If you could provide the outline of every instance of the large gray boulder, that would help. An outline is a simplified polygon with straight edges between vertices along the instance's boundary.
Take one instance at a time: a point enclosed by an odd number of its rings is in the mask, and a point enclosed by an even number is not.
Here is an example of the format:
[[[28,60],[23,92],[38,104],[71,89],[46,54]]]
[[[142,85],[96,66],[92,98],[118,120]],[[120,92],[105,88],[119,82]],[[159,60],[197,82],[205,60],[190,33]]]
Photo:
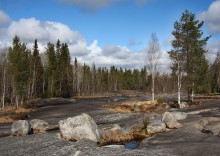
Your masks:
[[[163,115],[162,122],[164,122],[166,124],[167,128],[173,129],[174,128],[179,128],[183,126],[179,123],[177,121],[173,114],[172,114],[169,112],[165,112]]]
[[[42,133],[47,132],[45,131],[49,128],[49,124],[46,122],[42,120],[38,119],[34,119],[30,121],[31,127],[32,128],[34,133]]]
[[[186,119],[187,118],[187,114],[184,112],[170,112],[174,117],[177,121]]]
[[[147,132],[151,134],[160,133],[166,131],[166,124],[160,120],[153,120],[147,127]]]
[[[95,122],[90,116],[84,113],[81,115],[80,115],[73,117],[68,118],[64,120],[59,121],[59,126],[61,134],[61,137],[66,140],[78,140],[86,138],[84,139],[89,139],[95,142],[98,142],[100,138],[96,123]]]
[[[14,122],[13,122],[11,126],[11,134],[14,136],[23,136],[28,135],[31,131],[31,127],[30,123],[26,120],[19,120]]]

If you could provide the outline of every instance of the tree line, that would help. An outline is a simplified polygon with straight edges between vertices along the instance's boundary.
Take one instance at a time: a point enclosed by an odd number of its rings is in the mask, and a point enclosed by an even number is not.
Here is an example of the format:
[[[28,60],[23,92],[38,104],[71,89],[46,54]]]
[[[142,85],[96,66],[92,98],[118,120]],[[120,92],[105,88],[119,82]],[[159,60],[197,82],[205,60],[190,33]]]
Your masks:
[[[147,76],[147,71],[146,67],[140,70],[136,69],[132,70],[128,69],[117,68],[113,66],[111,68],[101,67],[96,67],[94,63],[92,66],[84,64],[80,64],[76,57],[72,64],[68,45],[65,43],[61,43],[59,39],[56,44],[48,43],[43,54],[40,55],[37,40],[34,41],[32,49],[28,49],[26,44],[20,40],[19,36],[15,36],[12,42],[12,47],[1,49],[0,72],[1,88],[0,92],[1,96],[1,102],[2,108],[10,104],[14,104],[18,107],[30,99],[38,97],[67,97],[85,95],[107,94],[109,92],[117,92],[121,90],[139,90],[146,91],[146,90],[150,83],[146,78]]]
[[[161,53],[158,41],[154,33],[146,51],[146,65],[141,69],[124,69],[113,66],[109,68],[103,67],[96,67],[95,63],[91,66],[79,63],[76,57],[72,63],[68,43],[63,43],[58,39],[56,43],[48,43],[44,52],[40,54],[37,39],[34,41],[32,49],[28,49],[27,44],[21,41],[19,36],[15,36],[10,47],[1,49],[0,58],[0,79],[2,82],[0,85],[1,107],[3,108],[7,105],[15,105],[18,107],[31,99],[39,97],[68,97],[84,95],[88,96],[100,94],[107,94],[110,92],[117,92],[123,90],[135,90],[152,93],[152,97],[154,100],[154,93],[178,93],[178,102],[181,101],[180,96],[183,91],[189,94],[189,100],[193,100],[194,93],[208,93],[220,91],[220,53],[218,53],[214,62],[210,64],[205,56],[207,51],[205,46],[210,36],[202,38],[203,33],[201,29],[204,23],[195,19],[195,15],[187,10],[182,14],[180,19],[174,23],[174,29],[172,33],[174,37],[172,41],[172,48],[168,53],[172,62],[171,67],[171,73],[161,73],[157,70],[158,60]]]

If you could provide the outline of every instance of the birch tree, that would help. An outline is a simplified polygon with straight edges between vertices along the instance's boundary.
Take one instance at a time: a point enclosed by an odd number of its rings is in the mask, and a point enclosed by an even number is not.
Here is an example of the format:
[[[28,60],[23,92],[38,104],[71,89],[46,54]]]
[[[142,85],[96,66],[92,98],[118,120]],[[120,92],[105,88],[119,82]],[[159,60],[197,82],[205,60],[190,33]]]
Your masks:
[[[146,64],[148,68],[151,75],[151,79],[152,83],[151,86],[152,100],[156,99],[155,98],[155,76],[158,70],[159,60],[161,53],[161,51],[159,43],[157,38],[156,33],[152,33],[150,42],[149,43],[148,47],[146,52],[147,52]]]
[[[183,72],[184,58],[184,54],[182,52],[180,38],[181,40],[181,35],[180,30],[181,28],[179,23],[177,22],[175,22],[174,27],[175,30],[172,33],[172,35],[176,38],[171,43],[174,49],[168,52],[170,58],[172,62],[172,64],[171,68],[173,72],[176,76],[177,74],[177,97],[179,106],[181,106],[181,92],[182,84]]]
[[[1,59],[2,73],[2,84],[3,82],[2,86],[3,84],[2,89],[2,98],[1,100],[2,104],[2,108],[3,110],[5,106],[5,102],[6,88],[6,73],[7,67],[6,69],[7,65],[7,55],[8,51],[7,53],[7,48],[4,48],[1,53],[0,57]]]

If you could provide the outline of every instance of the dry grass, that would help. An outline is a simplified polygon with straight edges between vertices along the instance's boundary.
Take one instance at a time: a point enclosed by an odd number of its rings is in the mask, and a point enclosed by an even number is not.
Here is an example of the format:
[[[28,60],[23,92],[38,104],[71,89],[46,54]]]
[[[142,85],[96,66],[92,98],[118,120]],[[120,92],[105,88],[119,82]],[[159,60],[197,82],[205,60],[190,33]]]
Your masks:
[[[9,106],[2,110],[0,110],[1,115],[0,118],[0,123],[2,123],[13,122],[17,120],[26,119],[28,117],[27,114],[33,111],[35,111],[35,109],[31,108],[27,108],[21,107],[17,109],[16,108],[16,107]]]
[[[102,107],[107,108],[115,112],[123,113],[140,112],[150,112],[154,111],[159,108],[162,109],[163,109],[163,105],[162,104],[158,104],[157,100],[152,101],[153,100],[149,101],[135,101],[127,102],[116,104],[109,104]]]
[[[0,119],[0,123],[4,123],[13,122],[16,121],[9,116],[1,116]]]
[[[27,108],[21,107],[17,109],[15,109],[17,108],[13,106],[9,106],[4,109],[0,110],[0,112],[5,113],[28,113],[34,111],[36,110],[32,108]]]
[[[113,143],[118,143],[122,144],[133,140],[142,140],[147,137],[148,137],[150,136],[146,134],[144,130],[142,131],[134,131],[130,133],[126,134],[124,134],[119,130],[113,130],[111,131],[102,137],[103,138],[99,141],[99,145],[101,146]]]

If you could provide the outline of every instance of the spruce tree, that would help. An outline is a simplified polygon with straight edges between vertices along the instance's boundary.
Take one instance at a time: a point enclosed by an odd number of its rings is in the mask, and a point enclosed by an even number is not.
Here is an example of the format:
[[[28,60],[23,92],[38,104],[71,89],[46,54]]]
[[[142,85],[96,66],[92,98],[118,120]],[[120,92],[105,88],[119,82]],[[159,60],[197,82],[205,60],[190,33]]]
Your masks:
[[[70,89],[71,77],[70,73],[71,65],[70,63],[71,59],[70,57],[68,45],[66,43],[62,43],[60,50],[60,58],[58,68],[60,68],[61,77],[60,82],[61,95],[64,97],[70,97]]]
[[[55,51],[54,44],[48,43],[47,45],[46,52],[48,59],[48,65],[47,69],[48,77],[48,95],[52,97],[57,95],[56,84],[57,80],[56,76],[57,62],[56,55]]]
[[[32,62],[32,83],[31,92],[31,96],[33,96],[37,94],[41,94],[41,93],[43,89],[42,89],[43,73],[43,67],[39,53],[38,45],[37,40],[36,38],[33,46],[33,49]]]
[[[28,88],[29,80],[30,73],[29,68],[30,65],[28,60],[29,58],[28,56],[30,51],[27,48],[25,43],[21,43],[20,40],[21,39],[17,36],[15,36],[13,40],[13,42],[12,47],[9,48],[8,63],[9,70],[12,77],[13,89],[13,93],[15,97],[16,101],[16,105],[18,109],[19,103],[21,103],[22,104],[27,97]]]

